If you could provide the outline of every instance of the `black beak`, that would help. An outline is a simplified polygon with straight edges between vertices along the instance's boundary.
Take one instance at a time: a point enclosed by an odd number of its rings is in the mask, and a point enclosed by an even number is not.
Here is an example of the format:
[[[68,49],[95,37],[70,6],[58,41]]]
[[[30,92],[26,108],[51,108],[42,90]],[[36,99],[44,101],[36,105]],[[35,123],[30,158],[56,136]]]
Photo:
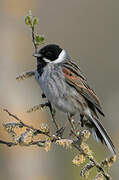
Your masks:
[[[37,57],[41,57],[43,55],[36,53],[34,53],[33,56],[37,58]]]

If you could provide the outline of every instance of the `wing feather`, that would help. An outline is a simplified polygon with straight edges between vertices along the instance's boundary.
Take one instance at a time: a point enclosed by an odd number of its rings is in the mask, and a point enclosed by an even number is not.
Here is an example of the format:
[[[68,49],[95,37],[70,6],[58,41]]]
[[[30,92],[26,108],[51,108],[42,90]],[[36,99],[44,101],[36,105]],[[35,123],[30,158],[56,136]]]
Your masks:
[[[87,82],[87,80],[83,74],[82,73],[80,69],[77,65],[70,61],[69,61],[65,63],[64,62],[62,69],[63,72],[65,76],[66,80],[66,82],[75,88],[85,99],[91,103],[92,103],[92,104],[99,112],[101,114],[104,116],[104,114],[101,107],[99,99],[94,92],[89,86]]]

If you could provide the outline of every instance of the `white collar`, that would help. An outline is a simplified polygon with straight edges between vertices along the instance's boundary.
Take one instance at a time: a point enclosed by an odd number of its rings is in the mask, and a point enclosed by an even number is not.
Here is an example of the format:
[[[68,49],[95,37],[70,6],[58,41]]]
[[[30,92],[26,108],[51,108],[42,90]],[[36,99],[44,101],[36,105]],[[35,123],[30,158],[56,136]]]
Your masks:
[[[53,61],[48,60],[50,59],[44,58],[42,58],[46,61],[45,62],[54,64],[58,64],[64,62],[67,58],[68,56],[66,50],[62,50],[57,59]]]

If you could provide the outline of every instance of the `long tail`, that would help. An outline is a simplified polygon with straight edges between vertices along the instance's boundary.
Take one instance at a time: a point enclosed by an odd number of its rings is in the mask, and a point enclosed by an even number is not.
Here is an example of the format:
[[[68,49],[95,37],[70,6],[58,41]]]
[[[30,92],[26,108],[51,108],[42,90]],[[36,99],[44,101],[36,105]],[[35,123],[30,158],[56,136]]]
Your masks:
[[[105,129],[102,125],[97,118],[92,116],[91,113],[89,113],[86,115],[90,122],[91,122],[92,126],[92,134],[94,138],[98,141],[102,141],[101,142],[106,144],[109,149],[112,153],[114,155],[116,155],[115,148],[113,144],[111,139]]]

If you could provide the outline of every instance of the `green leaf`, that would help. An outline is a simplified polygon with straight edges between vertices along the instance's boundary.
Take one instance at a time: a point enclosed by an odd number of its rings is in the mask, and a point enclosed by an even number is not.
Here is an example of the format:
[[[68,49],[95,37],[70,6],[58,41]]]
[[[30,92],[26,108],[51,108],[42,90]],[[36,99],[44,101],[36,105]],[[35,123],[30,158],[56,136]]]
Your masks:
[[[39,19],[34,16],[32,19],[32,23],[33,27],[35,25],[37,25],[37,24],[39,20]]]
[[[45,39],[44,36],[36,35],[35,36],[36,43],[43,43],[44,39]]]
[[[26,25],[30,25],[31,27],[31,18],[28,16],[26,16],[25,19],[25,23]]]
[[[32,29],[38,22],[38,18],[37,18],[34,16],[33,16],[31,11],[29,11],[27,15],[25,17],[25,24],[30,26]]]
[[[40,36],[40,43],[43,43],[44,39],[45,40],[44,36]]]

